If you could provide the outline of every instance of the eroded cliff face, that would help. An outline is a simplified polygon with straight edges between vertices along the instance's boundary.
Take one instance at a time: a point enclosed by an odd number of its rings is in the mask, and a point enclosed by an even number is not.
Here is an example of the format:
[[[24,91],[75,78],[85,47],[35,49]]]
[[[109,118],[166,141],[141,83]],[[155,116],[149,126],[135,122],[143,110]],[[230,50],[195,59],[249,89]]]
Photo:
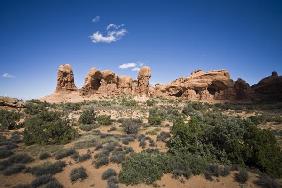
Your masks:
[[[77,89],[74,82],[74,76],[73,71],[71,65],[67,64],[64,64],[59,66],[57,74],[57,81],[56,92],[67,92],[76,91]]]
[[[253,94],[254,96],[252,97],[256,100],[261,101],[282,101],[282,76],[279,76],[277,72],[273,71],[271,76],[269,76],[263,79],[256,84],[252,86]]]
[[[272,75],[261,80],[258,84],[251,86],[242,79],[239,79],[234,82],[230,77],[228,70],[215,70],[206,72],[199,70],[192,72],[190,76],[186,77],[182,77],[175,80],[168,84],[157,84],[154,86],[150,86],[151,71],[150,67],[145,66],[140,68],[136,81],[128,76],[120,76],[109,70],[103,70],[101,71],[95,68],[91,68],[86,77],[83,87],[79,90],[75,85],[73,71],[69,64],[66,64],[59,66],[57,80],[56,94],[60,94],[60,97],[66,95],[68,97],[63,100],[68,100],[72,97],[71,93],[73,93],[76,97],[82,100],[95,96],[96,97],[110,97],[122,95],[129,96],[161,97],[170,98],[181,98],[187,100],[198,100],[211,102],[216,101],[239,101],[262,100],[277,100],[282,101],[282,77],[275,72],[272,73]]]
[[[180,97],[192,100],[202,100],[206,101],[221,100],[228,100],[228,99],[232,100],[235,98],[234,93],[234,82],[230,78],[229,73],[225,70],[221,70],[205,72],[201,70],[194,71],[190,76],[184,78],[180,78],[175,80],[168,84],[164,85],[158,85],[155,87],[155,91],[154,95],[159,96],[168,97],[172,96],[176,97]]]

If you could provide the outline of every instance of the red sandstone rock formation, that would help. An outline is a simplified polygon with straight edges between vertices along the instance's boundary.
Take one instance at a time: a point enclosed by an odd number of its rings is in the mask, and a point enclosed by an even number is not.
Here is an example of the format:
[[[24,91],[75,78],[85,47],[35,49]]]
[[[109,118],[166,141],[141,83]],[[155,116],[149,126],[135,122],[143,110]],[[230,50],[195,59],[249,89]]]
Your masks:
[[[252,97],[256,100],[265,101],[282,101],[282,76],[278,76],[278,73],[276,72],[272,72],[272,75],[265,78],[258,82],[258,84],[253,85],[252,88],[254,92],[254,96]]]
[[[56,92],[68,92],[77,90],[77,88],[74,83],[74,78],[73,71],[71,65],[67,64],[63,64],[65,65],[60,65],[58,69],[57,77],[57,81]]]
[[[138,79],[137,77],[138,82],[137,83],[137,87],[136,89],[138,90],[135,92],[141,95],[148,95],[149,93],[149,81],[151,77],[151,71],[150,67],[146,66],[144,66],[139,70]]]
[[[184,78],[180,78],[175,80],[169,84],[161,86],[156,87],[155,95],[181,97],[186,98],[192,100],[205,100],[205,101],[230,99],[234,98],[233,93],[233,82],[230,78],[230,76],[228,72],[224,70],[214,71],[205,72],[200,70],[196,70],[188,77]]]
[[[244,80],[240,79],[234,82],[230,77],[228,71],[224,70],[219,70],[206,72],[199,70],[192,72],[190,76],[178,78],[170,83],[162,85],[158,84],[153,87],[148,84],[151,77],[151,69],[146,66],[141,68],[138,74],[137,81],[127,76],[118,76],[113,72],[109,70],[100,71],[94,68],[90,69],[85,79],[84,86],[77,92],[73,93],[70,91],[76,91],[77,89],[74,83],[74,78],[72,69],[70,65],[67,64],[59,66],[58,72],[56,94],[59,94],[63,98],[61,95],[67,96],[69,101],[72,96],[61,91],[67,91],[68,94],[75,94],[76,98],[86,99],[92,96],[103,96],[110,97],[118,95],[134,95],[162,97],[178,97],[190,100],[215,101],[220,100],[228,101],[241,100],[278,100],[282,101],[282,77],[275,72],[270,76],[263,79],[257,84],[251,87]]]
[[[94,94],[98,90],[101,85],[102,73],[98,70],[94,68],[91,68],[86,77],[85,80],[84,86],[82,87],[80,91],[82,95],[89,95]]]

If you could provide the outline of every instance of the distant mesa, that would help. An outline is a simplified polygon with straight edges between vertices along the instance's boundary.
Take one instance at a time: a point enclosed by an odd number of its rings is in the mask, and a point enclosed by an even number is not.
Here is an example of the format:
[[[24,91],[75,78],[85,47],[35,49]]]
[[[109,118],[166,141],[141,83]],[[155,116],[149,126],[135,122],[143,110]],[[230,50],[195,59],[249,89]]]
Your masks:
[[[263,79],[257,84],[250,86],[247,82],[240,78],[234,81],[230,78],[230,73],[226,70],[214,70],[206,72],[199,70],[192,72],[190,76],[179,78],[167,84],[157,84],[154,86],[150,86],[149,82],[152,75],[151,67],[145,66],[141,67],[135,80],[128,76],[120,76],[109,70],[99,70],[95,68],[90,69],[85,79],[83,87],[79,89],[75,86],[74,80],[74,76],[72,68],[69,64],[59,65],[57,76],[57,85],[55,93],[41,99],[48,102],[77,102],[87,100],[106,98],[125,95],[127,96],[146,97],[181,98],[181,99],[214,102],[218,102],[227,101],[231,102],[242,101],[258,101],[271,100],[282,101],[282,77],[276,72],[272,72],[272,75]]]

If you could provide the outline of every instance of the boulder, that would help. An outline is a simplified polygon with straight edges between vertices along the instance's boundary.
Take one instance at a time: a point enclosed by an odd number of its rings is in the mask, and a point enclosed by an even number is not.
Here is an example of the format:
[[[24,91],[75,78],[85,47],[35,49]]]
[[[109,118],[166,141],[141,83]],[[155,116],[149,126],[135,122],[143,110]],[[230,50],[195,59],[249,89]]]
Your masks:
[[[24,102],[21,100],[14,98],[0,96],[0,107],[2,107],[7,108],[5,107],[12,108],[24,108],[25,106]]]
[[[67,92],[76,91],[77,89],[74,82],[74,76],[73,71],[71,65],[67,64],[63,64],[65,65],[60,65],[58,69],[57,77],[57,81],[56,92]]]

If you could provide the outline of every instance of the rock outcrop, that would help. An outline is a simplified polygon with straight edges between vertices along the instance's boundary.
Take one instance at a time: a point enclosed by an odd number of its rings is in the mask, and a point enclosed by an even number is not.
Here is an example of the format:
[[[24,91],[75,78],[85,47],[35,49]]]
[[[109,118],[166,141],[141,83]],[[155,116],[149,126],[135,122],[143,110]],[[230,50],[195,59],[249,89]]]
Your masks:
[[[21,100],[15,98],[5,97],[0,96],[0,107],[3,108],[1,107],[6,108],[24,108],[25,106],[24,102]]]
[[[82,87],[80,92],[81,92],[82,95],[89,95],[93,94],[98,91],[98,90],[101,85],[102,75],[101,71],[100,71],[95,68],[91,68],[86,77],[85,80],[84,86]]]
[[[246,100],[250,99],[250,97],[252,92],[249,84],[244,80],[240,78],[238,78],[236,82],[235,80],[234,87],[236,98],[238,100]]]
[[[95,68],[91,68],[86,77],[84,85],[81,89],[77,89],[74,83],[74,76],[70,64],[60,65],[58,71],[57,84],[56,93],[46,98],[51,99],[60,97],[64,101],[78,101],[93,98],[106,97],[110,97],[122,95],[142,96],[142,98],[150,96],[155,97],[176,98],[180,98],[188,100],[215,101],[235,101],[266,100],[271,100],[282,101],[282,77],[278,76],[277,72],[273,72],[272,75],[263,79],[257,84],[250,86],[247,82],[240,78],[234,82],[230,77],[229,71],[223,70],[216,70],[205,72],[201,70],[197,70],[191,73],[191,75],[187,77],[181,77],[168,84],[156,84],[154,87],[150,85],[151,71],[150,67],[145,66],[140,68],[136,81],[129,76],[119,76],[110,70],[105,70],[101,71]]]
[[[149,81],[151,77],[151,71],[150,67],[146,66],[140,68],[137,80],[137,94],[144,95],[148,95],[149,91]]]
[[[234,98],[233,89],[234,84],[230,77],[229,73],[225,70],[213,71],[205,72],[201,70],[197,70],[192,73],[189,77],[183,78],[183,77],[175,80],[169,84],[161,86],[160,85],[156,87],[155,95],[159,96],[170,97],[168,96],[180,97],[185,98],[191,100],[203,100],[207,101],[216,100],[221,100],[232,99]]]
[[[252,97],[256,100],[263,101],[282,101],[282,76],[278,76],[278,73],[276,72],[272,72],[272,75],[265,78],[260,81],[256,84],[252,86],[252,88],[254,92],[254,97]]]
[[[73,71],[71,65],[67,64],[63,64],[65,65],[60,65],[58,69],[57,77],[57,81],[56,92],[67,92],[76,91],[77,89],[74,82],[74,76]]]

